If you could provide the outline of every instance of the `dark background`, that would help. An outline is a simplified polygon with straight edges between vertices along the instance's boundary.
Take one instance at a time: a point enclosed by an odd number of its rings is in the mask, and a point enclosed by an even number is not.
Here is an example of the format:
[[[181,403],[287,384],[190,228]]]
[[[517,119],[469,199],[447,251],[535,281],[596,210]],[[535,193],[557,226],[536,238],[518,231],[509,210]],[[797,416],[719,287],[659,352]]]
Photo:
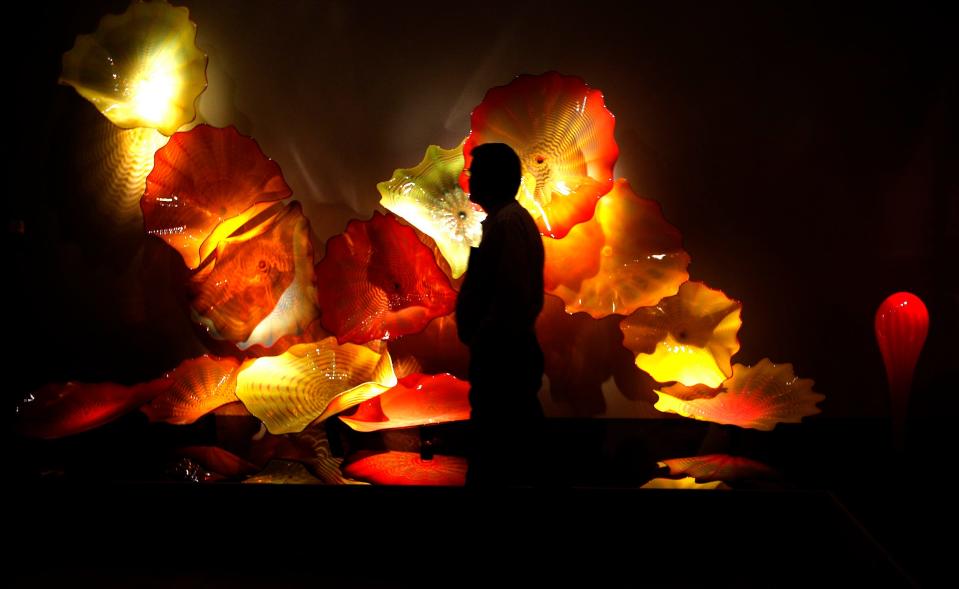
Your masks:
[[[913,414],[937,415],[954,409],[959,289],[957,274],[956,59],[955,32],[940,9],[919,3],[814,3],[572,3],[530,2],[369,4],[345,2],[190,2],[191,19],[198,24],[198,44],[209,56],[209,89],[200,97],[200,119],[218,126],[235,124],[277,161],[312,222],[318,244],[342,230],[350,218],[367,218],[380,198],[374,184],[419,161],[428,144],[455,146],[469,131],[469,113],[489,87],[505,84],[515,75],[553,70],[579,76],[605,93],[607,106],[617,116],[618,176],[628,178],[640,194],[661,202],[666,216],[682,232],[693,261],[690,275],[744,302],[741,352],[734,360],[751,365],[763,357],[794,364],[797,375],[815,379],[825,417],[876,417],[887,413],[885,376],[871,330],[875,308],[891,292],[909,290],[926,300],[933,321],[917,373]],[[61,56],[77,34],[93,31],[102,13],[123,11],[125,1],[21,6],[18,46],[8,51],[16,71],[7,121],[15,130],[5,203],[8,306],[7,359],[12,369],[11,397],[53,380],[145,380],[204,350],[183,305],[181,263],[161,242],[144,238],[137,214],[114,215],[96,192],[75,181],[94,167],[76,153],[108,154],[113,130],[72,88],[56,85]],[[627,417],[622,407],[607,413]]]

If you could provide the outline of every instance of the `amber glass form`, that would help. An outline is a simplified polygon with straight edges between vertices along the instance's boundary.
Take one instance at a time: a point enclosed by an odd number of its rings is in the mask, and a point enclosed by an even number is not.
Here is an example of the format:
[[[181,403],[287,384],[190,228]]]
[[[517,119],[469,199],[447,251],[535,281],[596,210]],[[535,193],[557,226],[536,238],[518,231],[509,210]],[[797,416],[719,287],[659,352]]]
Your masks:
[[[352,344],[338,345],[333,337],[318,342],[295,345],[279,356],[258,358],[239,372],[236,395],[252,414],[263,421],[270,432],[275,434],[299,432],[314,421],[318,422],[380,394],[397,385],[390,357],[386,350],[375,351],[369,347]]]
[[[681,284],[688,280],[687,268],[690,258],[683,248],[681,234],[664,219],[660,206],[656,202],[638,197],[625,179],[618,179],[611,191],[599,200],[593,218],[577,225],[562,239],[543,238],[546,260],[544,278],[546,291],[563,299],[568,313],[585,312],[598,319],[614,313],[627,316],[640,307],[654,305],[662,299],[676,294]]]
[[[49,384],[25,397],[17,404],[18,429],[27,436],[50,439],[71,435],[99,427],[149,402],[168,388],[171,381],[166,377],[131,386],[126,386],[114,383],[85,383],[73,382]]]
[[[771,479],[779,477],[776,471],[764,464],[751,459],[723,454],[713,454],[693,457],[668,459],[658,463],[660,467],[668,468],[671,476],[683,475],[694,478],[697,482]]]
[[[165,146],[156,152],[154,166],[147,179],[141,206],[147,233],[158,236],[179,252],[190,269],[195,268],[217,248],[217,244],[265,209],[262,204],[287,198],[292,192],[286,183],[277,164],[265,156],[253,139],[240,135],[234,127],[218,128],[200,125],[189,131],[175,134]]]
[[[397,385],[384,393],[358,406],[356,412],[349,416],[343,415],[339,418],[356,431],[365,432],[466,420],[470,418],[470,407],[468,396],[470,383],[447,374],[432,375],[418,374],[411,374],[400,379]]]
[[[435,145],[428,146],[424,159],[414,168],[397,169],[390,180],[378,183],[377,187],[381,195],[381,205],[433,239],[441,253],[449,264],[453,278],[459,278],[466,270],[470,248],[478,246],[481,240],[481,223],[487,214],[471,202],[459,184],[459,177],[465,165],[461,145],[447,151]]]
[[[184,361],[168,375],[171,380],[171,386],[150,403],[140,409],[153,421],[162,421],[173,424],[189,424],[218,407],[237,400],[235,393],[237,374],[241,363],[233,358],[217,358],[205,355],[199,358]]]
[[[463,486],[465,482],[467,463],[463,457],[436,455],[427,460],[422,458],[419,453],[407,452],[389,451],[380,453],[361,452],[349,457],[344,463],[343,471],[349,477],[379,485],[453,486]]]
[[[799,423],[803,417],[820,413],[816,404],[825,397],[812,391],[813,380],[796,378],[790,363],[775,365],[766,358],[754,366],[734,365],[732,377],[722,384],[722,390],[711,398],[681,400],[661,391],[655,391],[659,398],[654,407],[661,412],[670,412],[694,419],[767,431],[771,430],[779,423]]]
[[[261,342],[255,337],[260,335],[269,343],[286,334],[306,329],[315,316],[316,311],[312,298],[312,248],[309,225],[298,202],[292,202],[270,219],[256,225],[253,229],[222,241],[218,245],[214,261],[191,278],[192,304],[195,319],[207,328],[212,337],[235,342],[242,348]],[[279,326],[268,323],[263,331],[259,326],[273,315],[274,309],[279,309],[276,321],[281,322]]]
[[[122,15],[104,15],[95,33],[77,36],[73,49],[64,54],[60,82],[71,86],[112,122],[122,128],[150,127],[168,136],[196,117],[195,102],[206,87],[207,56],[195,45],[196,25],[189,20],[189,11],[184,7],[173,7],[165,2],[134,2]]]
[[[455,306],[456,295],[448,278],[438,266],[431,250],[418,239],[412,228],[400,224],[394,216],[375,213],[369,221],[352,220],[344,233],[327,241],[325,257],[316,265],[316,274],[319,306],[323,328],[337,336],[339,342],[364,343],[373,340],[387,340],[419,332],[434,318],[451,313]]]
[[[550,72],[540,75],[521,75],[507,85],[490,89],[471,115],[471,132],[464,145],[465,169],[469,169],[472,148],[483,143],[506,143],[516,151],[522,163],[523,179],[517,199],[531,213],[543,235],[562,239],[573,226],[591,218],[597,200],[609,191],[613,183],[613,170],[619,151],[613,135],[615,118],[605,107],[602,92],[589,88],[581,78]],[[465,172],[461,179],[461,186],[468,191],[468,177]]]
[[[741,303],[729,298],[719,290],[713,290],[698,282],[685,282],[675,296],[665,298],[656,305],[638,309],[621,323],[624,339],[623,345],[636,355],[636,366],[648,373],[658,382],[677,382],[689,386],[700,384],[715,388],[731,374],[730,359],[740,348],[737,334],[741,324]]]

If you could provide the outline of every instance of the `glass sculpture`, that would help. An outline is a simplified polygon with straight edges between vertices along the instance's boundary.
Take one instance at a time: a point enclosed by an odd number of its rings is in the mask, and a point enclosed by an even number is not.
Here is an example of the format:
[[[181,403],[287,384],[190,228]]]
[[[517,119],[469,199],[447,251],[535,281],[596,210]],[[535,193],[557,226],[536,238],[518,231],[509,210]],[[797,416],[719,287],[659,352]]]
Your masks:
[[[377,187],[381,195],[380,204],[433,239],[442,255],[449,264],[453,278],[459,278],[466,270],[470,248],[479,246],[481,238],[481,223],[486,216],[482,209],[471,202],[459,184],[459,178],[464,166],[463,143],[449,151],[434,145],[429,146],[422,161],[416,167],[397,169],[390,180],[378,183]]]
[[[393,372],[390,356],[385,350],[375,351],[369,347],[347,343],[340,345],[331,337],[319,342],[294,346],[279,356],[259,357],[238,374],[236,395],[253,415],[262,420],[270,432],[276,434],[302,431],[311,423],[318,422],[382,393],[396,385],[397,381]]]
[[[658,463],[659,467],[667,468],[671,476],[686,476],[694,478],[697,482],[746,480],[757,479],[771,479],[778,478],[776,471],[763,463],[746,458],[724,454],[711,454],[702,456],[668,459]]]
[[[470,407],[468,396],[470,383],[447,374],[428,375],[424,374],[411,374],[400,379],[397,385],[384,393],[359,405],[353,415],[340,415],[339,419],[357,431],[366,432],[456,421],[468,420],[470,416]]]
[[[360,344],[373,340],[387,340],[421,331],[434,318],[449,314],[454,310],[456,295],[448,278],[438,266],[431,250],[418,239],[412,228],[402,225],[393,216],[375,213],[369,221],[351,220],[344,234],[333,237],[327,243],[325,256],[316,266],[319,305],[323,327],[338,338],[339,343],[350,342]]]
[[[598,319],[614,313],[629,316],[636,308],[654,305],[662,299],[676,294],[681,284],[688,280],[687,268],[690,258],[683,248],[681,234],[663,218],[660,206],[653,201],[638,197],[625,179],[618,179],[610,192],[599,200],[593,218],[572,228],[564,239],[543,239],[546,258],[544,280],[547,291],[563,299],[568,313],[585,312]]]
[[[190,19],[186,7],[174,7],[164,2],[133,2],[124,14],[103,16],[95,33],[77,36],[73,49],[64,54],[60,82],[71,86],[113,123],[122,128],[149,127],[169,136],[196,117],[195,101],[207,86],[206,75],[207,56],[195,45],[196,26]]]
[[[146,232],[164,240],[181,254],[188,268],[194,269],[217,248],[217,244],[266,209],[271,202],[288,198],[292,193],[276,163],[265,156],[253,139],[243,136],[233,127],[217,128],[206,125],[200,125],[189,131],[175,134],[165,146],[156,152],[154,167],[148,177],[141,203]]]
[[[520,157],[523,169],[523,181],[517,199],[533,216],[542,235],[562,239],[574,226],[592,217],[597,200],[611,189],[613,184],[613,168],[620,152],[613,136],[615,117],[606,109],[602,92],[589,88],[581,78],[550,72],[538,76],[521,75],[507,85],[490,89],[471,115],[471,131],[464,145],[465,169],[469,168],[472,148],[483,143],[497,142],[509,144]],[[460,181],[464,191],[469,189],[465,171]]]
[[[464,458],[457,456],[436,455],[426,461],[418,453],[393,451],[374,453],[364,451],[350,457],[344,462],[343,470],[346,475],[356,479],[382,485],[454,486],[463,486],[465,482],[467,464]]]
[[[307,327],[316,315],[313,299],[313,259],[309,223],[303,215],[299,203],[293,202],[268,220],[258,224],[247,232],[226,239],[218,244],[215,259],[191,278],[192,306],[195,319],[205,327],[212,337],[238,343],[241,349],[256,343],[267,344],[288,333],[301,331]],[[270,317],[278,307],[280,317]]]
[[[151,401],[169,387],[170,379],[165,376],[155,380],[130,386],[126,386],[110,382],[100,383],[87,383],[73,382],[49,384],[25,396],[16,406],[19,429],[24,435],[38,438],[53,439],[76,434],[99,427]]]
[[[695,419],[747,428],[770,431],[779,423],[799,423],[803,417],[814,415],[820,411],[816,404],[825,398],[812,390],[813,380],[796,378],[790,363],[775,365],[766,358],[752,367],[736,364],[731,378],[722,384],[722,391],[710,398],[684,400],[674,397],[663,391],[655,391],[659,398],[654,408],[662,412],[670,412]]]
[[[168,375],[171,381],[170,386],[150,403],[141,408],[151,421],[162,421],[173,424],[189,424],[218,407],[238,400],[235,393],[237,375],[241,363],[235,358],[217,358],[205,355],[199,358],[187,360],[182,363]]]
[[[636,355],[636,365],[660,382],[677,381],[685,385],[705,384],[710,387],[718,387],[731,373],[730,358],[739,350],[738,331],[742,323],[740,316],[742,304],[725,296],[721,291],[710,289],[700,282],[686,282],[679,289],[678,294],[664,299],[654,306],[639,309],[620,323],[624,336],[624,346]]]

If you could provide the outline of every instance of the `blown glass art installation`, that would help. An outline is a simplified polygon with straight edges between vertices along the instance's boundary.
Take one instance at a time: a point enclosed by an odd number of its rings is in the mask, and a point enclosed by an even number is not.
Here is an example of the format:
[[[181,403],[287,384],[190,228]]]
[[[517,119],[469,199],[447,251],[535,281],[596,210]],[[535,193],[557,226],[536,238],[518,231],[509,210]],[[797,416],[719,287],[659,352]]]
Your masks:
[[[122,15],[104,15],[95,33],[77,36],[73,49],[64,54],[60,82],[71,86],[113,123],[122,128],[150,127],[166,135],[171,135],[196,117],[195,102],[207,85],[206,76],[207,56],[195,45],[196,25],[189,20],[189,11],[184,7],[174,7],[164,2],[133,2]]]
[[[640,308],[622,322],[621,327],[624,334],[624,345],[636,355],[636,365],[661,383],[675,381],[688,386],[699,384],[716,387],[732,374],[730,359],[740,348],[737,334],[742,322],[740,316],[742,304],[728,298],[720,291],[711,289],[699,282],[685,282],[679,289],[678,294],[664,299],[654,306]]]
[[[521,75],[507,85],[490,89],[481,103],[471,114],[471,131],[464,145],[465,170],[469,169],[472,148],[483,143],[507,143],[519,154],[523,171],[523,179],[517,199],[533,216],[542,235],[559,239],[564,237],[574,226],[592,217],[597,200],[611,189],[613,184],[613,167],[620,152],[613,135],[615,117],[606,109],[602,92],[590,88],[579,78],[550,72],[537,76]],[[468,191],[468,181],[465,172],[460,181],[464,190]]]
[[[523,170],[517,199],[534,217],[544,242],[546,303],[535,327],[542,345],[551,399],[579,416],[604,414],[610,394],[619,394],[630,403],[656,400],[655,409],[701,420],[763,430],[819,412],[811,380],[796,378],[789,364],[730,365],[740,346],[741,303],[688,278],[689,255],[657,203],[638,196],[625,179],[614,180],[619,148],[614,138],[615,119],[601,93],[579,78],[554,72],[522,76],[489,91],[472,112],[468,139],[451,150],[429,145],[421,162],[376,185],[384,209],[367,220],[350,219],[345,230],[314,250],[312,227],[299,202],[284,202],[293,194],[278,165],[234,128],[203,125],[176,132],[195,117],[195,101],[206,86],[206,56],[195,46],[196,30],[186,10],[160,2],[134,2],[124,14],[104,16],[95,34],[79,36],[64,57],[61,78],[123,131],[114,128],[83,106],[93,120],[116,133],[91,139],[98,146],[79,158],[85,193],[105,195],[125,217],[138,197],[145,230],[177,252],[189,270],[187,288],[191,317],[205,329],[193,346],[217,349],[217,356],[192,351],[162,377],[136,385],[67,383],[46,385],[27,395],[17,408],[20,432],[32,437],[57,438],[93,429],[130,412],[130,421],[152,422],[217,424],[217,446],[195,444],[174,450],[180,480],[278,483],[463,485],[467,459],[454,453],[425,458],[418,453],[344,444],[346,459],[335,456],[326,429],[331,417],[346,425],[334,428],[347,439],[389,435],[394,430],[469,420],[468,351],[457,338],[454,281],[466,273],[471,249],[480,245],[485,212],[468,200],[468,178],[472,149],[485,142],[505,142],[518,152]],[[907,390],[927,323],[920,301],[885,303],[875,325],[894,391]],[[682,480],[656,479],[650,487],[717,487],[722,480],[772,478],[771,468],[743,458],[713,455],[660,462]],[[230,432],[243,439],[232,446],[220,441]]]
[[[687,268],[690,258],[683,248],[681,234],[663,218],[660,206],[653,201],[637,197],[625,179],[618,179],[610,192],[599,200],[593,218],[577,225],[562,239],[543,239],[546,261],[544,279],[546,291],[563,299],[568,313],[583,311],[598,319],[613,314],[629,315],[638,308],[654,305],[662,299],[676,294],[681,284],[688,280]]]
[[[685,400],[675,397],[665,391],[656,391],[659,399],[655,406],[660,412],[670,412],[695,419],[747,428],[770,431],[779,423],[798,423],[804,417],[820,413],[816,404],[825,397],[812,391],[813,380],[795,377],[791,364],[774,364],[766,358],[751,367],[736,364],[733,368],[733,376],[722,384],[721,390],[714,397]]]
[[[412,228],[402,225],[393,216],[375,213],[369,221],[351,221],[344,234],[333,237],[327,243],[325,257],[315,266],[322,326],[337,337],[340,343],[350,342],[359,344],[378,339],[387,340],[419,332],[434,318],[449,314],[454,310],[456,295],[447,277],[438,266],[432,251],[419,240]]]
[[[434,145],[429,146],[422,161],[416,167],[397,169],[390,180],[376,184],[381,195],[380,204],[433,239],[441,253],[450,266],[453,278],[460,278],[466,271],[470,248],[479,246],[482,232],[481,223],[486,216],[482,209],[470,201],[459,183],[459,177],[464,165],[463,143],[455,148],[446,150]]]
[[[200,125],[189,131],[175,134],[165,146],[156,152],[154,167],[148,177],[141,203],[146,232],[162,239],[179,252],[190,269],[196,268],[215,250],[219,242],[259,214],[272,202],[287,198],[293,193],[286,183],[277,164],[265,156],[253,139],[240,135],[234,127],[218,128]]]

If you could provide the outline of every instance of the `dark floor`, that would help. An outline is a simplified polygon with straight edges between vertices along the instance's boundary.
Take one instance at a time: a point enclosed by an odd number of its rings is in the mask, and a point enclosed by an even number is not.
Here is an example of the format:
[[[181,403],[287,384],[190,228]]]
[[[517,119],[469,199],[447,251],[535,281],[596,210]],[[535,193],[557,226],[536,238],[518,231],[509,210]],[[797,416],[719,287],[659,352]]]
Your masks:
[[[189,429],[118,424],[65,443],[36,443],[17,439],[17,479],[6,499],[16,540],[8,550],[21,586],[46,586],[67,581],[112,586],[332,586],[459,585],[480,579],[589,577],[594,585],[767,586],[854,583],[858,586],[939,585],[948,565],[945,542],[947,505],[942,464],[931,450],[947,442],[945,424],[923,423],[912,426],[906,458],[890,449],[887,424],[881,420],[812,420],[798,426],[781,426],[772,432],[757,432],[681,420],[579,420],[554,422],[551,436],[565,476],[559,488],[519,488],[480,493],[464,489],[256,486],[221,483],[206,485],[160,482],[145,477],[162,444],[203,443],[210,432],[202,425]],[[759,485],[734,485],[733,491],[655,491],[636,488],[653,474],[657,459],[721,452],[762,460],[780,471],[782,479]],[[415,447],[421,435],[415,431],[386,438],[338,436],[332,435],[343,446]],[[437,453],[459,449],[456,428],[431,429]],[[43,473],[43,464],[56,458],[57,469]],[[137,433],[123,444],[116,436]]]

